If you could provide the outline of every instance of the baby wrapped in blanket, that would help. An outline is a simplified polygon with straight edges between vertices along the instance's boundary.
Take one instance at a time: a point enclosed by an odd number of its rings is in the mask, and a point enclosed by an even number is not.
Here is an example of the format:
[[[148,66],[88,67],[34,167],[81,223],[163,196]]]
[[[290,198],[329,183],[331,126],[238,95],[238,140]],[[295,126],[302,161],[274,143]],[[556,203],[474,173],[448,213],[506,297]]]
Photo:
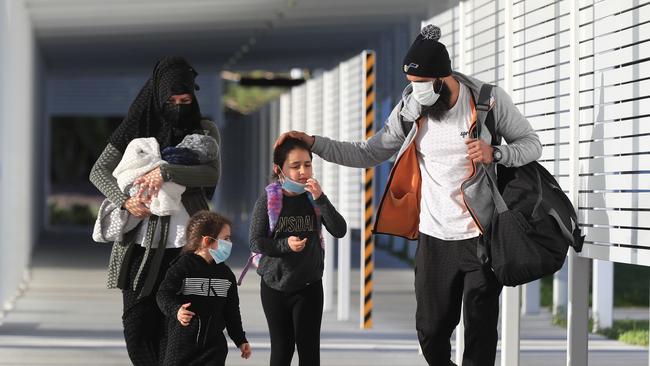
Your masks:
[[[113,172],[115,178],[120,189],[132,198],[139,192],[139,187],[132,184],[136,179],[163,164],[194,165],[202,164],[216,159],[218,152],[218,145],[215,139],[208,135],[192,134],[186,136],[177,146],[164,148],[161,154],[157,140],[153,138],[138,138],[131,141],[125,150],[122,159]],[[93,232],[93,240],[97,242],[110,242],[122,240],[124,234],[134,229],[143,220],[132,215],[126,210],[105,199],[99,209]],[[150,198],[149,208],[152,214],[158,216],[169,216],[181,208],[181,197],[186,188],[174,182],[165,182],[156,196]],[[148,192],[142,193],[147,196]]]

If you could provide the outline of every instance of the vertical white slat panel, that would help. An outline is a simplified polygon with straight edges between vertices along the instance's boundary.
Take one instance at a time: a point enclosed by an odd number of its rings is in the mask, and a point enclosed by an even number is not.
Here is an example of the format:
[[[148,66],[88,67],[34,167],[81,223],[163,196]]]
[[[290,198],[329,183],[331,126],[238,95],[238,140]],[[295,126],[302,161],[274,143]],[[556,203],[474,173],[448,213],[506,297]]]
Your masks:
[[[529,120],[537,132],[544,147],[544,153],[540,162],[557,178],[568,176],[568,164],[560,164],[568,159],[567,155],[561,155],[561,149],[568,141],[568,122],[567,113],[569,99],[566,86],[563,80],[568,72],[568,18],[566,1],[537,1],[527,0],[518,3],[513,9],[513,100],[515,104]],[[562,316],[566,308],[566,268],[554,275],[554,293],[553,312]],[[524,292],[525,296],[522,310],[523,314],[536,313],[539,308],[539,282],[525,286]],[[544,72],[543,78],[538,80],[537,74]]]
[[[323,135],[334,140],[339,140],[340,113],[339,100],[339,95],[340,91],[339,84],[339,67],[330,71],[326,71],[323,75],[323,124],[322,129]],[[328,194],[331,202],[337,207],[339,207],[339,169],[338,165],[328,162],[323,161],[322,183],[324,192]]]
[[[337,320],[349,320],[350,312],[351,246],[352,246],[350,229],[355,228],[354,220],[358,215],[358,211],[352,211],[354,206],[351,193],[355,191],[354,186],[354,168],[339,166],[339,210],[348,223],[348,230],[345,236],[338,241],[338,307]],[[339,140],[350,141],[354,127],[350,125],[354,108],[354,95],[353,91],[354,77],[354,64],[355,58],[340,63],[339,68]],[[358,180],[360,184],[360,171]],[[360,62],[360,57],[355,57]]]
[[[279,137],[281,128],[280,127],[280,117],[281,105],[280,98],[279,98],[270,102],[270,134],[267,138],[269,143],[269,146],[273,147],[276,140]],[[269,153],[267,160],[268,166],[272,166],[272,154]]]
[[[305,132],[310,135],[322,135],[323,129],[323,77],[321,76],[314,79],[308,80],[306,84],[306,119]],[[313,175],[320,181],[322,178],[322,172],[323,160],[315,154],[313,157]]]
[[[280,98],[279,124],[279,130],[280,134],[291,130],[291,117],[292,113],[291,92],[287,92],[282,94]]]
[[[325,128],[324,124],[326,104],[324,95],[325,91],[325,87],[324,74],[314,79],[307,81],[306,86],[306,115],[307,119],[305,132],[311,135],[324,135]],[[332,311],[334,294],[334,277],[335,239],[324,229],[325,249],[323,281],[324,297],[324,311]],[[321,187],[330,200],[334,203],[335,198],[329,190],[328,177],[324,177],[325,173],[324,160],[316,155],[313,155],[313,176],[321,183]]]
[[[298,131],[304,131],[306,127],[306,87],[305,83],[300,85],[292,88],[291,91],[291,129]]]
[[[501,362],[501,366],[519,366],[520,343],[519,341],[520,335],[520,287],[507,287],[503,289],[502,298],[502,339]],[[511,94],[513,85],[513,51],[512,53],[513,40],[512,36],[513,30],[513,11],[512,0],[505,0],[504,5],[504,38],[503,42],[504,58],[504,79],[501,85],[506,93]],[[498,59],[495,60],[498,67]],[[499,19],[495,18],[497,24]],[[495,41],[498,47],[498,40]]]
[[[358,141],[363,139],[362,133],[363,127],[362,98],[366,98],[362,87],[362,79],[365,73],[362,67],[362,59],[360,55],[340,64],[340,98],[339,102],[340,114],[340,121],[339,125],[340,131],[339,139],[343,141]],[[339,209],[347,221],[349,229],[359,229],[361,225],[360,215],[362,182],[361,184],[361,169],[340,166],[339,171],[340,176],[339,191]]]
[[[339,135],[339,68],[324,72],[322,97],[323,102],[322,131],[324,136],[337,140]],[[323,282],[324,290],[324,310],[328,311],[333,308],[334,300],[334,262],[336,246],[335,245],[336,239],[329,232],[324,232],[325,240],[325,271],[326,275]],[[338,183],[339,171],[338,166],[332,163],[322,160],[322,186],[323,190],[328,196],[330,200],[335,207],[339,207],[338,202],[339,197],[338,192]]]
[[[568,300],[567,315],[568,322],[567,337],[567,366],[586,366],[588,362],[587,340],[588,328],[588,288],[584,284],[589,282],[589,261],[576,255],[574,251],[570,249],[569,254]],[[580,76],[581,70],[579,40],[579,9],[578,0],[570,0],[569,25],[569,32],[570,38],[569,45],[570,55],[569,59],[570,65],[569,75],[570,85],[570,123],[569,156],[570,168],[568,180],[568,187],[569,197],[574,205],[578,205],[579,175],[579,146],[578,142],[579,134],[579,127],[584,114],[580,112]]]

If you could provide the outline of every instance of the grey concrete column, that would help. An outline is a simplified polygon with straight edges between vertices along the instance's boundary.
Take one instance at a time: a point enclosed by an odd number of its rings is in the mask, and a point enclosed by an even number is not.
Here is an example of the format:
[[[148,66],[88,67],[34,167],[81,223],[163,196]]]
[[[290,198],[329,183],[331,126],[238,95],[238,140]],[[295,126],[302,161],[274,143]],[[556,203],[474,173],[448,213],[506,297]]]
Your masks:
[[[27,268],[33,242],[38,229],[34,224],[34,199],[35,195],[34,166],[35,149],[34,138],[36,131],[34,121],[36,115],[34,86],[35,78],[35,45],[33,33],[23,0],[1,0],[0,5],[1,11],[0,18],[2,50],[0,57],[2,68],[0,88],[4,89],[1,93],[2,107],[0,111],[0,197],[0,232],[2,236],[0,243],[0,300],[3,310],[10,310],[17,295],[27,279]]]
[[[0,137],[5,135],[4,130],[4,126],[6,122],[7,108],[7,104],[5,100],[6,93],[5,89],[9,84],[7,80],[7,74],[8,52],[0,52]],[[0,50],[8,50],[8,36],[9,28],[8,23],[7,4],[8,0],[0,0]],[[0,304],[4,303],[5,297],[5,284],[1,279],[5,278],[8,269],[5,266],[5,261],[0,259]],[[4,159],[0,159],[0,202],[2,202],[4,197],[4,193],[2,188],[6,179]],[[0,240],[0,258],[6,257],[3,250],[5,248]],[[4,315],[4,309],[0,306],[0,324]],[[3,237],[3,230],[2,223],[0,220],[0,237]]]

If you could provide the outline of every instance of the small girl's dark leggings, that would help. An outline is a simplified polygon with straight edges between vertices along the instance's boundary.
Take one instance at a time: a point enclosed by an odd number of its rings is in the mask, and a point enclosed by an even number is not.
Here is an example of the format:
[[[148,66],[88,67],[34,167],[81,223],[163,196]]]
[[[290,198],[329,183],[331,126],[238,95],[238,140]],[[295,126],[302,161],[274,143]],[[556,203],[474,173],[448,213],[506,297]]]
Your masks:
[[[320,366],[320,334],[323,306],[323,289],[321,280],[312,283],[303,289],[293,292],[283,292],[268,287],[262,279],[261,284],[261,299],[270,334],[271,344],[271,353],[270,366],[290,366],[295,348],[297,348],[300,366]]]

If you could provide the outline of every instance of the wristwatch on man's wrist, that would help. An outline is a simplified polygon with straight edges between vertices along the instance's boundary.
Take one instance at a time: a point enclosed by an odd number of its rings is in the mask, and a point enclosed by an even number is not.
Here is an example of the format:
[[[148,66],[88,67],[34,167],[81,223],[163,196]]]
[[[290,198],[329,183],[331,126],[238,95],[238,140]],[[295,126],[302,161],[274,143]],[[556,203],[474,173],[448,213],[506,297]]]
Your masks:
[[[497,147],[494,147],[493,145],[493,152],[492,154],[493,158],[493,162],[498,163],[502,158],[502,154],[501,150]]]

